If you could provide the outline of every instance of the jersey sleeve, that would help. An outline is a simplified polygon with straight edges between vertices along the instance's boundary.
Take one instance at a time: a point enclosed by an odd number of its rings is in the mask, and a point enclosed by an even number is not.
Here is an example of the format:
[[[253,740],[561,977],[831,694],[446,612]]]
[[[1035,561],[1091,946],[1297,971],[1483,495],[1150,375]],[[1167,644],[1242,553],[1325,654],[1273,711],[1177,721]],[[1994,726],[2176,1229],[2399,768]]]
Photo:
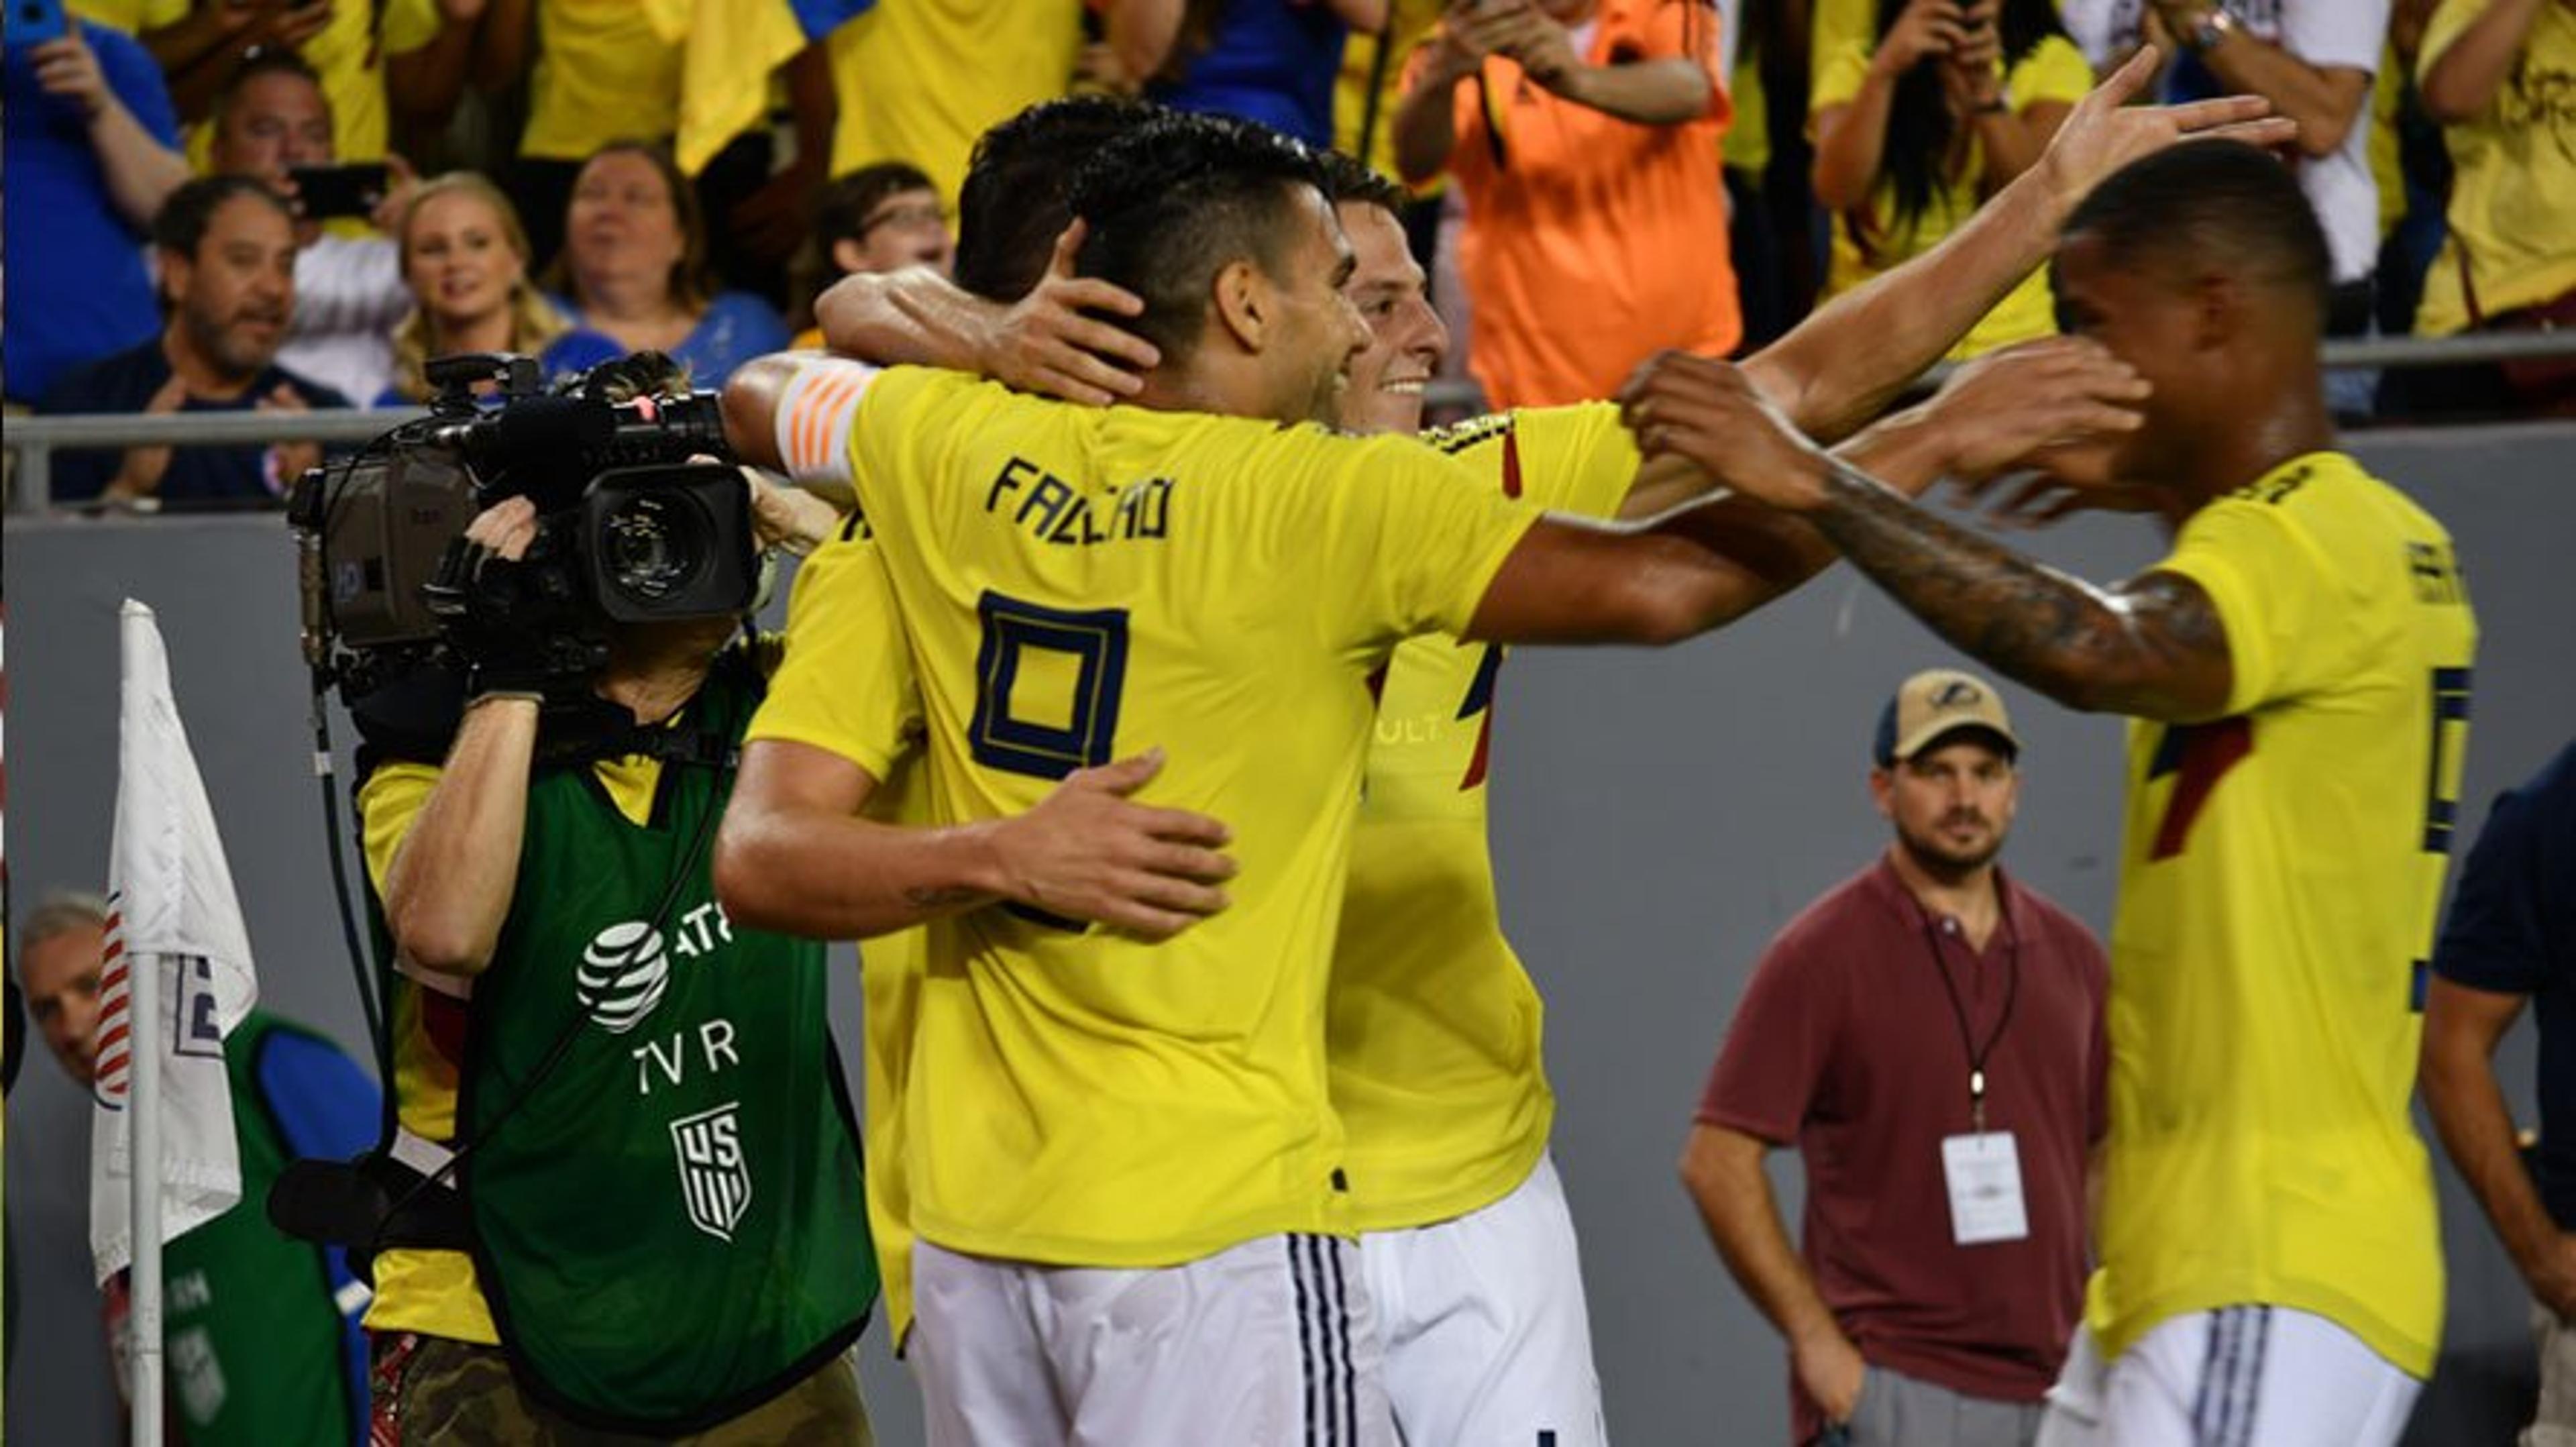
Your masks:
[[[1515,475],[1521,487],[1516,494],[1545,509],[1593,519],[1615,518],[1634,483],[1642,458],[1614,403],[1595,402],[1517,412],[1515,428],[1502,445],[1518,449],[1506,475],[1506,492]]]
[[[1316,611],[1332,642],[1365,650],[1427,632],[1464,633],[1500,565],[1540,515],[1537,509],[1479,486],[1472,471],[1409,438],[1383,438],[1360,444],[1319,434],[1306,445],[1335,449],[1304,472],[1295,488],[1262,491],[1292,513],[1276,521],[1286,537],[1310,552]]]
[[[1826,108],[1852,104],[1866,76],[1871,49],[1869,41],[1856,39],[1844,42],[1820,63],[1809,107],[1810,118]]]
[[[1827,961],[1811,958],[1795,930],[1774,941],[1757,965],[1713,1065],[1695,1117],[1700,1123],[1738,1131],[1776,1146],[1792,1143],[1809,1112],[1834,1043],[1840,1006],[1837,973]]]
[[[2233,674],[2225,710],[2230,716],[2310,691],[2349,673],[2357,639],[2331,564],[2281,500],[2239,493],[2210,503],[2184,524],[2175,551],[2156,568],[2191,579],[2209,595],[2223,629]]]
[[[819,748],[855,763],[881,784],[921,726],[921,705],[916,678],[883,561],[863,522],[854,522],[845,535],[817,550],[799,569],[790,601],[785,654],[746,738],[788,740]]]
[[[399,761],[383,764],[368,774],[357,793],[364,853],[371,881],[380,898],[384,892],[391,862],[436,785],[442,771],[435,765]]]

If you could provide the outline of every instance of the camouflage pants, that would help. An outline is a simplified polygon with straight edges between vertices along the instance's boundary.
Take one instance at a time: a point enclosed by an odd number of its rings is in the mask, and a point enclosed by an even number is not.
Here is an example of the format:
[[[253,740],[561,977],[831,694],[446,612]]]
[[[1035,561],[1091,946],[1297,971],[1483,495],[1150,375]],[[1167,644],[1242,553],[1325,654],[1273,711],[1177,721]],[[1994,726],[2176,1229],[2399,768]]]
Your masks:
[[[847,1353],[757,1408],[699,1433],[671,1439],[603,1431],[573,1423],[522,1392],[501,1349],[410,1332],[376,1333],[370,1377],[371,1415],[370,1447],[632,1447],[666,1443],[676,1447],[873,1447],[873,1437],[860,1395],[854,1358]]]

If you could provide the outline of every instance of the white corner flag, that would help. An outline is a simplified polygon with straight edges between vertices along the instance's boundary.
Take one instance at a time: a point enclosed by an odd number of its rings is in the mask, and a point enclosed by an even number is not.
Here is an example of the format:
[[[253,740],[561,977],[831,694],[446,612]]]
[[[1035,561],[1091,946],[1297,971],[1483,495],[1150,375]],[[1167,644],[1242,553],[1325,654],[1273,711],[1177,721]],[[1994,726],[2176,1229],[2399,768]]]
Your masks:
[[[128,598],[121,609],[120,767],[109,878],[110,919],[99,1031],[92,1155],[91,1238],[100,1283],[131,1263],[137,1239],[156,1245],[220,1214],[239,1201],[242,1186],[222,1042],[257,1000],[256,976],[224,853],[171,691],[166,653],[151,609]],[[146,1422],[141,1393],[159,1388],[158,1270],[152,1265],[135,1271],[136,1425]],[[145,1317],[147,1277],[153,1299]]]

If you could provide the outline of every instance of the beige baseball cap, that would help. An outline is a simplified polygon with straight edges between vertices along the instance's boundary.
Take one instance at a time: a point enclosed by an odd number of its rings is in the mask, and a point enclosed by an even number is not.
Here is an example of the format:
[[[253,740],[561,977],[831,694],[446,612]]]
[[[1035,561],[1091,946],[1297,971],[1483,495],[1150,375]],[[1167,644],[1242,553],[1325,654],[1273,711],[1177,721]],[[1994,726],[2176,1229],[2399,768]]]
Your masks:
[[[1905,680],[1881,713],[1872,755],[1879,767],[1891,767],[1898,759],[1908,759],[1957,730],[1974,728],[1999,738],[2008,757],[2017,757],[2020,745],[1998,691],[1989,682],[1955,668],[1922,671]]]

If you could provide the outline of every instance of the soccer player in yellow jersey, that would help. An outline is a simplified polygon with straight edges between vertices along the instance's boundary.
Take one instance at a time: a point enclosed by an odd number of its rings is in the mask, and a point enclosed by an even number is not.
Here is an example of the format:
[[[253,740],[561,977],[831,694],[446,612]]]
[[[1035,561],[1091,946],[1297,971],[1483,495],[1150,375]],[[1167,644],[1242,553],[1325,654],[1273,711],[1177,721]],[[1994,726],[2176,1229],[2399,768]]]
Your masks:
[[[1002,394],[891,374],[882,380],[819,368],[795,374],[777,408],[777,452],[804,469],[851,446],[852,467],[881,540],[932,533],[927,560],[880,543],[908,616],[920,628],[911,645],[924,658],[934,785],[960,734],[976,767],[964,767],[966,814],[986,816],[1011,806],[1008,774],[1108,755],[1103,718],[1111,707],[1126,710],[1114,728],[1144,738],[1200,735],[1174,757],[1211,756],[1222,766],[1232,737],[1252,732],[1273,748],[1275,767],[1256,783],[1219,771],[1182,784],[1236,822],[1259,817],[1280,836],[1306,832],[1309,841],[1264,862],[1245,844],[1247,876],[1289,868],[1289,886],[1268,885],[1270,900],[1256,910],[1245,903],[1163,951],[1146,981],[1125,965],[1083,968],[1087,983],[1068,997],[1047,989],[1010,1001],[968,969],[964,983],[986,991],[964,1045],[941,1041],[940,1004],[944,932],[955,942],[983,935],[987,954],[1024,950],[1043,960],[1063,951],[1116,953],[1116,946],[984,925],[970,933],[936,927],[906,1105],[917,1225],[928,1243],[916,1249],[921,1325],[915,1352],[935,1423],[1005,1422],[1041,1437],[1121,1418],[1144,1395],[1160,1401],[1156,1424],[1197,1422],[1220,1434],[1241,1429],[1241,1419],[1176,1417],[1201,1395],[1189,1385],[1206,1380],[1278,1382],[1291,1365],[1263,1353],[1291,1288],[1319,1290],[1326,1312],[1313,1320],[1321,1370],[1351,1381],[1364,1418],[1372,1392],[1366,1294],[1341,1274],[1342,1248],[1330,1241],[1302,1241],[1291,1249],[1284,1279],[1277,1228],[1245,1236],[1270,1222],[1332,1230],[1345,1219],[1339,1189],[1326,1190],[1319,1206],[1296,1201],[1312,1189],[1278,1167],[1310,1156],[1315,1133],[1301,1117],[1323,1102],[1290,1090],[1248,1100],[1227,1057],[1246,1057],[1276,1078],[1280,1059],[1314,1057],[1317,1041],[1287,1041],[1288,1057],[1266,1023],[1248,1040],[1237,1042],[1235,987],[1162,999],[1193,958],[1225,957],[1227,974],[1242,976],[1263,955],[1310,951],[1320,924],[1301,907],[1283,916],[1280,893],[1339,886],[1339,871],[1302,881],[1319,807],[1327,833],[1346,820],[1344,788],[1292,788],[1302,771],[1348,768],[1345,710],[1368,705],[1360,684],[1381,644],[1336,660],[1318,675],[1301,658],[1314,621],[1333,629],[1346,610],[1383,608],[1375,588],[1328,584],[1320,591],[1268,542],[1242,551],[1240,538],[1318,531],[1308,545],[1327,556],[1351,518],[1372,537],[1370,566],[1419,571],[1421,548],[1436,554],[1483,536],[1477,517],[1503,517],[1508,534],[1527,526],[1486,489],[1455,489],[1428,454],[1377,449],[1364,453],[1375,475],[1300,528],[1289,517],[1321,479],[1275,468],[1247,496],[1204,486],[1182,494],[1181,482],[1206,464],[1182,465],[1213,452],[1245,454],[1232,472],[1259,479],[1262,463],[1313,448],[1316,464],[1356,445],[1268,428],[1148,428],[1140,415],[1095,414],[1013,402]],[[864,932],[887,923],[885,893],[859,882],[853,851],[868,830],[845,817],[865,796],[901,726],[869,725],[827,687],[807,689],[786,678],[756,733],[754,772],[775,761],[776,773],[741,793],[720,864],[732,902],[756,916],[828,933]],[[1221,272],[1243,290],[1217,283],[1214,316],[1202,301],[1204,338],[1178,334],[1167,320],[1156,338],[1168,347],[1191,347],[1193,365],[1162,367],[1154,380],[1163,408],[1181,401],[1277,416],[1320,413],[1331,401],[1331,378],[1357,337],[1318,328],[1302,297],[1270,292],[1272,274],[1249,257]],[[1088,1307],[1066,1295],[1081,1280],[1025,1263],[1171,1268],[1186,1278],[1157,1294],[1203,1291],[1216,1304],[1156,1317],[1156,1331],[1078,1369],[1065,1363],[1078,1344],[1046,1319]],[[1617,580],[1571,565],[1542,602],[1519,591],[1535,575],[1516,571],[1561,543],[1633,553],[1654,551],[1649,539],[1613,544],[1575,528],[1542,525],[1513,547],[1477,615],[1502,630],[1602,629],[1601,606],[1619,607]],[[967,534],[946,533],[949,510],[869,476],[871,460],[900,478],[948,466],[956,442],[904,443],[905,426],[928,417],[934,439],[949,426],[1005,452],[993,458],[1012,479],[978,477],[944,503],[973,492],[998,506],[983,516],[1038,530],[1034,574]],[[1195,598],[1194,549],[1144,548],[1145,577],[1086,576],[1085,550],[1164,541],[1165,500],[1203,494],[1215,569],[1235,572],[1221,641],[1151,618],[1146,606],[1164,597]],[[1109,231],[1109,266],[1145,291],[1148,304],[1180,313],[1189,298],[1172,280],[1207,264],[1203,233],[1243,246],[1203,217],[1148,215],[1171,226]],[[1749,569],[1679,560],[1660,584],[1688,597],[1688,627],[1719,621],[1778,588],[1780,580]],[[1009,1120],[1023,1113],[1033,1119],[1030,1147],[1057,1156],[1046,1180],[1006,1186],[972,1158],[995,1147],[961,1138],[981,1134],[1006,1143],[1024,1129]],[[1101,495],[1061,480],[1096,466],[1085,450],[1144,456],[1143,489]],[[1126,633],[1158,626],[1163,652],[1178,650],[1188,665],[1153,687],[1103,685],[1148,651],[1142,637],[1131,650]],[[1126,1043],[1127,1062],[1049,1040],[1044,1053],[1085,1068],[1076,1081],[1040,1055],[1029,1017]],[[987,590],[953,618],[968,630],[943,639],[940,603],[963,578],[942,552],[972,552]],[[1134,609],[1074,610],[992,594],[1014,574],[1059,596],[1132,599]],[[1268,222],[1305,226],[1306,247],[1304,284],[1326,277],[1339,234],[1295,209]],[[1005,894],[994,870],[966,870],[969,890],[921,902],[916,916],[958,910]],[[1071,666],[1055,664],[1055,694],[1071,685],[1072,700],[1038,694],[1047,716],[1021,712],[1025,681],[1053,653],[1072,653]],[[831,657],[855,644],[845,609],[828,648],[790,647],[828,686]],[[1220,679],[1247,670],[1269,687],[1252,718],[1230,686],[1209,692],[1208,673]],[[1295,587],[1297,626],[1282,631],[1263,592],[1279,572]],[[941,678],[935,659],[941,650],[978,656],[969,687]],[[1256,1329],[1209,1341],[1210,1311],[1251,1313]],[[1173,1033],[1202,1042],[1187,1060],[1153,1045],[1151,1033]],[[988,1073],[1014,1082],[1005,1102],[967,1084]],[[1168,127],[1131,145],[1181,148],[1188,132]],[[746,407],[735,440],[749,452],[765,439]],[[956,1104],[922,1101],[935,1077],[959,1092]],[[978,219],[970,204],[960,274],[969,270]],[[933,840],[927,848],[971,857],[972,841]],[[1456,509],[1435,517],[1417,512],[1384,530],[1396,509]],[[820,721],[834,710],[858,728],[854,737]],[[1276,983],[1255,971],[1258,997],[1276,999]],[[1329,1161],[1334,1126],[1328,1113],[1319,1123]],[[820,642],[826,632],[811,622],[790,631]],[[1174,1117],[1158,1129],[1141,1128],[1156,1112]],[[1265,518],[1249,497],[1286,512]],[[1137,722],[1139,700],[1162,709]],[[942,685],[956,692],[940,720]],[[828,405],[809,411],[803,400],[818,396]],[[1188,654],[1213,647],[1219,662]],[[1060,560],[1072,576],[1046,576]],[[1176,709],[1163,700],[1173,692],[1186,700]],[[1078,1398],[1065,1416],[1054,1403]],[[801,585],[798,618],[809,617]],[[1274,1300],[1253,1313],[1265,1289]],[[1115,552],[1101,570],[1119,571]],[[939,1180],[942,1156],[953,1179]],[[1458,634],[1462,618],[1440,625]],[[765,385],[756,370],[745,385]],[[728,402],[745,401],[739,384]],[[1177,763],[1167,785],[1183,779]]]
[[[2111,1120],[2097,1251],[2085,1318],[2040,1439],[2050,1444],[2393,1444],[2437,1352],[2444,1289],[2430,1165],[2408,1117],[2424,986],[2465,738],[2476,629],[2449,538],[2437,520],[2335,448],[2318,359],[2331,268],[2324,238],[2290,171],[2253,148],[2217,143],[2174,148],[2113,175],[2068,220],[2053,279],[2066,330],[2104,343],[2154,384],[2144,428],[2114,449],[2059,464],[2079,500],[2154,509],[2175,533],[2172,553],[2138,578],[2104,589],[2063,576],[1938,519],[1773,428],[1766,441],[1700,409],[1740,394],[1746,383],[1721,363],[1670,362],[1639,378],[1626,402],[1649,452],[1673,448],[1806,519],[1903,605],[1964,650],[2065,704],[2132,717],[2120,900],[2111,941]]]
[[[1600,1414],[1571,1223],[1544,1155],[1552,1104],[1538,1050],[1539,1003],[1500,929],[1484,837],[1484,741],[1500,650],[1431,637],[1401,645],[1384,676],[1330,1005],[1334,1101],[1345,1116],[1365,1265],[1383,1303],[1402,1303],[1382,1320],[1395,1410],[1408,1442],[1593,1438]],[[1134,340],[1065,313],[1039,322],[1050,287],[1111,311],[1133,300],[1039,274],[1063,213],[1045,202],[1075,158],[1134,119],[1093,101],[1041,107],[987,135],[964,194],[959,281],[991,303],[952,294],[924,273],[845,287],[826,310],[838,341],[865,354],[993,367],[1031,387],[1102,400],[1131,379]],[[1988,208],[1974,230],[1871,293],[1837,304],[1751,364],[1803,427],[1836,436],[1950,343],[1986,302],[2044,256],[2045,236],[2096,175],[2178,134],[2245,116],[2244,106],[2162,111],[2118,107],[2125,86],[2114,83],[2072,120],[2045,167]],[[1341,157],[1325,156],[1326,175],[1357,264],[1343,289],[1372,327],[1341,404],[1342,425],[1361,432],[1418,432],[1422,387],[1449,345],[1396,221],[1394,188]],[[1484,418],[1436,438],[1494,489],[1582,515],[1649,514],[1701,484],[1695,468],[1666,466],[1648,477],[1609,405],[1593,404]],[[881,1042],[879,995],[904,1019],[898,946],[868,951],[871,1045]],[[878,1213],[890,1324],[905,1311],[899,1223]],[[871,1104],[872,1193],[898,1187]],[[1988,386],[2048,385],[2041,358]],[[1100,356],[1052,345],[1065,335],[1102,347]],[[871,1103],[890,1080],[871,1056]],[[1783,588],[1823,559],[1779,576]]]

